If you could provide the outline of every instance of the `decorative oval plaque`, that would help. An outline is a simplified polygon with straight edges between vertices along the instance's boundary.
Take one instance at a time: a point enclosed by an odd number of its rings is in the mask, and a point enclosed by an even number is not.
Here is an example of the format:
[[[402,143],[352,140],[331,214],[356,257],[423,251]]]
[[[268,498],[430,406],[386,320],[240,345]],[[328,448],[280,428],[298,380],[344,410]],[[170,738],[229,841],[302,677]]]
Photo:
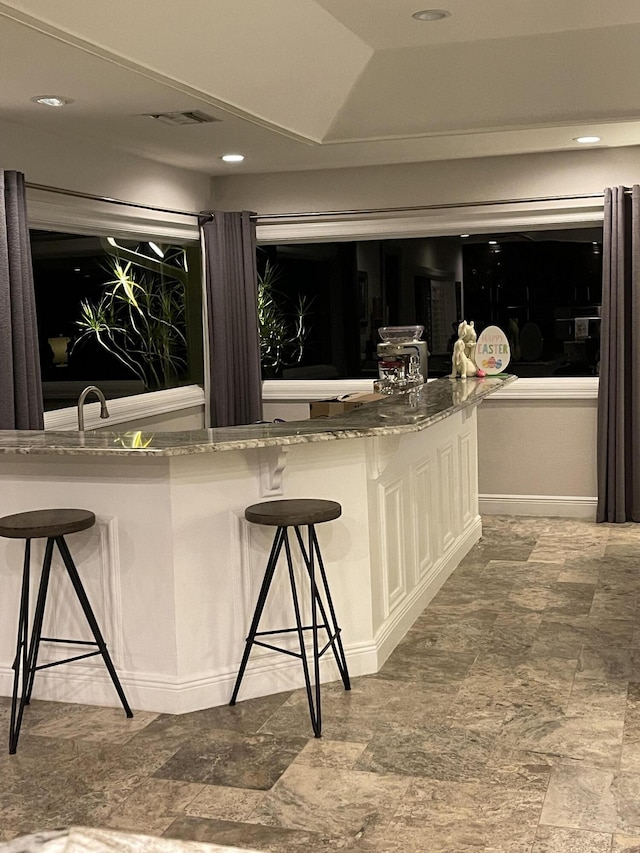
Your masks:
[[[479,336],[476,344],[475,357],[476,365],[488,375],[493,375],[501,373],[505,370],[510,360],[510,346],[506,334],[498,327],[493,325],[485,328]]]

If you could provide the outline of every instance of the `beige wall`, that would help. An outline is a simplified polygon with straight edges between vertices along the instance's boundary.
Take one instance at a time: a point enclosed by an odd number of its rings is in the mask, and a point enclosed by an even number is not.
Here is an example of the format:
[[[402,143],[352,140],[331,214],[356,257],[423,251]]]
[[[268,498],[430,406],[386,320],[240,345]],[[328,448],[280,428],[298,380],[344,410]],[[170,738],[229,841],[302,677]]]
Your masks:
[[[597,149],[501,157],[285,173],[217,177],[213,181],[216,204],[223,209],[252,209],[259,213],[326,210],[447,203],[508,198],[519,198],[600,192],[608,185],[631,184],[640,180],[640,146],[623,148]]]
[[[171,167],[142,157],[114,151],[95,142],[49,133],[36,132],[26,135],[23,126],[0,119],[0,168],[24,172],[27,182],[112,197],[134,202],[181,210],[198,211],[209,207],[211,187],[210,178],[206,175],[191,171]],[[52,196],[51,200],[65,198]]]
[[[541,496],[593,498],[596,494],[596,400],[570,400],[565,402],[554,400],[509,401],[489,398],[479,408],[478,422],[479,466],[479,492],[484,495]]]

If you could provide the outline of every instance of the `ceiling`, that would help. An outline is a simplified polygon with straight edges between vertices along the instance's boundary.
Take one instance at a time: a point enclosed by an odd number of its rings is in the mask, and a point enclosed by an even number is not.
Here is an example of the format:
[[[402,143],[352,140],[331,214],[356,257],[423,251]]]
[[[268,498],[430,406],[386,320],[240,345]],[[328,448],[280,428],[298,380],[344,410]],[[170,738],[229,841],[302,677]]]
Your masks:
[[[382,164],[575,149],[577,135],[600,135],[599,147],[640,145],[640,1],[630,0],[437,0],[451,15],[431,24],[412,19],[413,12],[430,6],[425,0],[182,0],[113,0],[102,4],[77,0],[0,0],[0,119],[22,127],[25,132],[75,137],[212,176]],[[218,120],[211,123],[173,127],[150,118],[148,114],[200,110]],[[63,95],[74,100],[63,108],[46,108],[31,101],[34,95]],[[229,151],[246,155],[242,164],[225,164],[219,157]]]

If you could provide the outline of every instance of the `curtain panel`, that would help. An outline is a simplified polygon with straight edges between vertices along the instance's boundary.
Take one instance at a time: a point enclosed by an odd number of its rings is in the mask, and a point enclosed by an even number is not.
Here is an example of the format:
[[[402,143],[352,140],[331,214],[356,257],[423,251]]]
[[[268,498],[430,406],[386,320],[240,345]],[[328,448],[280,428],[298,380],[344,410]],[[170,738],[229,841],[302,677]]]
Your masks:
[[[255,220],[250,212],[230,212],[215,211],[202,214],[200,222],[204,256],[204,298],[206,307],[208,388],[209,427],[221,427],[252,423],[262,419],[262,389],[257,307],[257,282]]]
[[[598,492],[597,522],[640,522],[640,186],[635,185],[630,192],[621,186],[605,189],[604,206],[602,320],[598,416],[597,458]]]
[[[1,199],[0,206],[0,429],[43,429],[43,408],[35,298],[30,244],[26,210],[26,195],[24,174],[13,171],[0,170]]]

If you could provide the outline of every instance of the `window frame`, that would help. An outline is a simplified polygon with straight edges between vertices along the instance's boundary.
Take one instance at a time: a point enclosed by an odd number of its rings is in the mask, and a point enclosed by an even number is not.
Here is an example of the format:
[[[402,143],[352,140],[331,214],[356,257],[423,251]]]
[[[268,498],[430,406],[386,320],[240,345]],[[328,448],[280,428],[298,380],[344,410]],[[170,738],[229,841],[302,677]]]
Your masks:
[[[449,236],[456,233],[501,233],[520,229],[563,228],[603,225],[605,201],[590,199],[566,201],[515,202],[497,206],[487,204],[458,210],[444,207],[436,211],[413,212],[391,216],[368,214],[328,217],[290,216],[286,222],[258,222],[256,232],[258,245],[285,242],[299,243],[327,241]],[[144,210],[87,199],[52,194],[42,190],[27,189],[29,227],[78,233],[110,235],[124,237],[153,235],[169,240],[200,240],[199,227],[194,216]],[[581,400],[598,398],[598,377],[547,377],[522,379],[495,395],[515,400]],[[280,380],[263,380],[263,397],[265,401],[282,399],[285,393],[288,400],[306,400],[345,392],[340,380],[293,382],[288,379],[286,393]],[[165,395],[160,406],[170,405],[170,395],[189,392],[193,401],[204,400],[204,390],[197,385],[123,398],[122,421],[135,419],[140,411],[148,411],[149,399],[158,394]],[[45,414],[45,428],[75,429],[75,409],[65,409]]]
[[[602,227],[604,219],[604,199],[584,199],[549,201],[517,201],[493,205],[487,204],[461,209],[447,208],[425,211],[409,211],[392,216],[358,213],[348,217],[313,217],[301,214],[297,220],[294,213],[286,222],[258,223],[256,231],[258,244],[328,242],[426,237],[442,237],[465,233],[497,235],[518,230],[552,230],[579,227]],[[492,399],[529,400],[574,400],[597,399],[600,378],[596,377],[540,377],[522,378],[494,395]],[[296,383],[296,388],[285,391],[281,380],[266,380],[263,384],[263,400],[268,401],[306,401],[313,398],[313,380]],[[325,396],[344,393],[344,382],[369,382],[373,388],[373,380],[324,380],[315,386]]]
[[[144,238],[178,242],[187,241],[201,243],[197,220],[194,216],[149,210],[74,196],[67,196],[27,188],[28,228],[92,236],[111,236],[126,239]],[[205,392],[202,386],[196,384],[138,394],[109,401],[109,426],[195,407],[204,409]],[[75,406],[44,412],[44,430],[77,430],[77,412]],[[87,430],[98,427],[107,428],[107,424],[99,419],[99,405],[91,403],[86,406],[85,423]]]

